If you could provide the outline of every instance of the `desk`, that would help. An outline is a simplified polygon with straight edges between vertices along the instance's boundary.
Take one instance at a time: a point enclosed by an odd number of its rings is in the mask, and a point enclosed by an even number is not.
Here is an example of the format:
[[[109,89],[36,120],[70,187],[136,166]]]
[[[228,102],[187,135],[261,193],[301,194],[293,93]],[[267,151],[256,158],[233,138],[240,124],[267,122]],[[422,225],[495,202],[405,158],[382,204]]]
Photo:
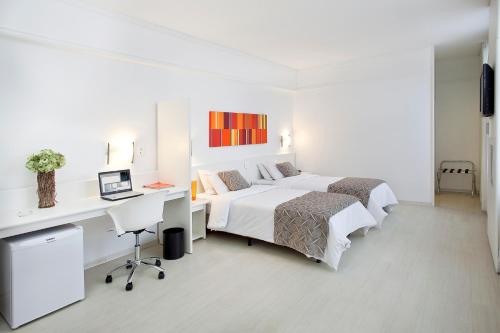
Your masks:
[[[127,199],[116,201],[106,201],[97,196],[68,202],[62,201],[57,203],[55,207],[41,209],[37,208],[30,209],[33,213],[25,216],[18,216],[19,211],[14,209],[5,211],[0,211],[0,238],[4,238],[42,229],[89,219],[106,215],[106,210],[111,207],[118,205],[128,200]],[[169,201],[185,197],[189,189],[180,187],[166,188],[168,189],[156,190],[142,188],[139,192],[143,192],[145,196],[160,191],[165,192],[165,201]]]

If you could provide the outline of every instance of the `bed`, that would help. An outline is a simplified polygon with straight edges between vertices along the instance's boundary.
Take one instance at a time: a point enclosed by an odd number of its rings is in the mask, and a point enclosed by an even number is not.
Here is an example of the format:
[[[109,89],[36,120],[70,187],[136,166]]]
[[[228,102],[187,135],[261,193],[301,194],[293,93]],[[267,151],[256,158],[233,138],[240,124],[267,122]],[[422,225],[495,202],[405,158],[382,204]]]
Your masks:
[[[253,180],[254,184],[261,184],[274,185],[282,188],[293,189],[327,192],[329,186],[345,178],[343,177],[335,177],[321,176],[309,173],[303,173],[299,175],[287,177],[275,180],[269,180],[263,179]],[[398,201],[393,192],[387,184],[384,182],[377,186],[370,192],[370,196],[366,207],[377,223],[376,227],[381,228],[383,221],[388,214],[387,211],[390,206],[398,204]]]
[[[202,197],[210,200],[210,212],[208,228],[217,231],[222,231],[268,242],[275,243],[275,210],[283,204],[306,195],[318,193],[303,189],[293,189],[267,185],[254,185],[248,188],[236,191],[232,191],[219,195],[202,195]],[[337,271],[342,253],[350,247],[351,241],[346,237],[356,230],[376,226],[376,221],[360,202],[354,198],[355,202],[334,214],[328,221],[328,231],[326,246],[323,257],[312,257],[326,263]]]

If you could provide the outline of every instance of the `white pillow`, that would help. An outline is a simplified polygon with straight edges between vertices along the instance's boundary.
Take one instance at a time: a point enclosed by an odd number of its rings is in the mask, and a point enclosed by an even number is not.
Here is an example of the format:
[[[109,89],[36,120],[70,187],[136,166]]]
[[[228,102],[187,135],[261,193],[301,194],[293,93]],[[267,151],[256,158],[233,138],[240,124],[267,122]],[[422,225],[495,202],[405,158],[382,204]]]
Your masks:
[[[272,176],[270,174],[262,163],[258,163],[257,166],[260,173],[265,180],[273,180]]]
[[[214,189],[210,183],[208,178],[209,178],[207,174],[203,174],[199,172],[199,176],[204,189],[206,194],[212,195],[215,194],[215,190]]]
[[[201,175],[205,175],[211,187],[212,187],[216,194],[221,194],[229,192],[229,190],[222,180],[219,177],[216,172],[205,170],[199,170],[200,177],[201,179]]]
[[[262,179],[258,179],[253,181],[252,180],[252,184],[257,185],[275,185],[275,181],[271,179],[272,180]]]
[[[275,162],[266,162],[264,165],[266,169],[273,179],[276,180],[284,178],[284,176],[277,168],[275,164]]]

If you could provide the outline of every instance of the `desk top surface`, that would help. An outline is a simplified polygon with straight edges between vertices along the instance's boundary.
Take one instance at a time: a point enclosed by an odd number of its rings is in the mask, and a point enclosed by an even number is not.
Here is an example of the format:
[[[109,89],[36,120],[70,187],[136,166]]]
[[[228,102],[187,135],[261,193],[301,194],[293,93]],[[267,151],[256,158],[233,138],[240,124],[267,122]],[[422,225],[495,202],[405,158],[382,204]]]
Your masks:
[[[12,209],[0,211],[0,230],[32,224],[65,217],[94,212],[95,216],[104,215],[106,209],[120,204],[130,199],[114,201],[103,200],[98,196],[93,197],[83,198],[79,200],[66,201],[62,200],[53,207],[40,209],[40,208],[25,209],[21,210],[16,209]],[[187,192],[188,188],[178,187],[172,187],[170,188],[156,190],[144,188],[136,192],[143,192],[145,195],[160,192],[165,192],[165,198],[167,202],[169,196],[173,196],[180,197],[177,195]]]

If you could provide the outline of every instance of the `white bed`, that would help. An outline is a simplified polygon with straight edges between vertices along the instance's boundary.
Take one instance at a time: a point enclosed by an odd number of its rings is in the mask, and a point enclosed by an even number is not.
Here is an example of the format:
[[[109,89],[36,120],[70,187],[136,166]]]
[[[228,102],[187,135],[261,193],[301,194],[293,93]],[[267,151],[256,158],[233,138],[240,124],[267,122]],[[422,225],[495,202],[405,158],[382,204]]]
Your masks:
[[[273,243],[274,239],[274,211],[277,205],[310,192],[306,190],[296,189],[287,189],[266,185],[254,185],[247,189],[225,193],[221,195],[202,195],[203,198],[209,199],[211,203],[208,227],[210,229],[236,234]],[[331,217],[329,221],[329,233],[327,241],[327,247],[324,258],[315,258],[325,262],[330,266],[337,270],[342,253],[350,247],[350,240],[346,237],[356,230],[375,226],[376,222],[361,203],[357,202]]]
[[[265,179],[254,180],[254,184],[272,184],[281,188],[298,189],[313,191],[327,192],[328,186],[333,183],[345,178],[343,177],[333,177],[321,176],[307,173],[296,176],[282,178],[277,180],[263,180]],[[385,207],[398,204],[398,202],[393,192],[386,183],[382,183],[372,190],[368,203],[368,210],[377,222],[377,227],[380,228],[385,217],[388,215],[384,208]]]

